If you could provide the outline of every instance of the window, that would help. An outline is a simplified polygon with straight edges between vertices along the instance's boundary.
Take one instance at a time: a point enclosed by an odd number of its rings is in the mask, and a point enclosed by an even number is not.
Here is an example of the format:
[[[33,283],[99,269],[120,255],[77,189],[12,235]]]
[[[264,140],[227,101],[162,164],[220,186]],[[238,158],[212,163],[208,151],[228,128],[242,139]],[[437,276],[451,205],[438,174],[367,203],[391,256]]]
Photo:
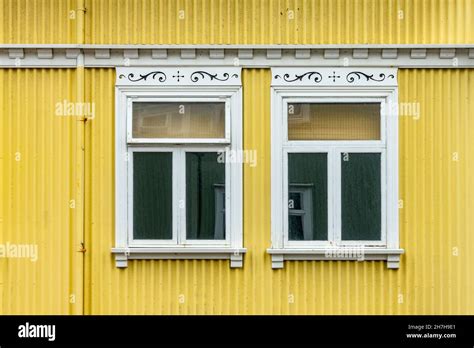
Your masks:
[[[396,79],[396,69],[386,69],[380,71],[320,68],[312,70],[296,68],[289,69],[273,68],[272,90],[272,246],[268,251],[272,256],[273,268],[282,268],[284,260],[347,260],[360,259],[360,252],[366,260],[388,260],[388,268],[397,268],[402,251],[398,242],[398,162],[397,158],[398,136],[396,105],[397,98]]]
[[[242,245],[242,164],[229,161],[229,152],[241,151],[242,144],[240,69],[215,69],[171,68],[152,70],[148,68],[117,68],[116,167],[116,246],[112,251],[116,254],[117,267],[126,267],[128,259],[148,258],[153,259],[167,258],[230,259],[232,267],[242,267],[242,254],[246,252]]]

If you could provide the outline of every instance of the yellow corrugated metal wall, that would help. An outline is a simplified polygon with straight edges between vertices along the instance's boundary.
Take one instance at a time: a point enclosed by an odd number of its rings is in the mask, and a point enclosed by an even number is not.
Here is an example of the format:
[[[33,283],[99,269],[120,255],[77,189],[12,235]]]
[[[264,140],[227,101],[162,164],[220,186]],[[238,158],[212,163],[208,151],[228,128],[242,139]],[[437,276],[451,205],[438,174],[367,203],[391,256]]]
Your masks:
[[[401,245],[406,251],[399,270],[388,270],[384,262],[287,262],[283,270],[272,270],[270,258],[265,251],[270,244],[270,73],[267,69],[245,69],[243,73],[244,125],[244,149],[257,149],[257,167],[244,166],[244,243],[249,252],[244,258],[244,269],[230,269],[227,261],[198,261],[154,260],[130,261],[128,269],[116,269],[110,249],[114,244],[114,146],[114,89],[115,73],[113,69],[87,70],[87,99],[97,104],[97,117],[87,124],[88,174],[91,184],[88,201],[90,220],[87,224],[88,246],[86,276],[86,313],[185,314],[264,314],[437,314],[472,313],[474,309],[472,295],[474,286],[471,268],[474,263],[474,242],[471,231],[474,221],[471,212],[474,205],[473,166],[474,129],[470,118],[474,104],[474,71],[465,69],[455,70],[427,69],[401,70],[399,74],[401,103],[420,103],[420,117],[400,116],[400,197],[403,201],[400,218]]]
[[[389,43],[393,44],[432,43],[472,43],[474,32],[474,0],[254,0],[85,0],[87,34],[85,42],[96,44],[128,44],[132,43],[155,44],[234,44],[294,44]],[[0,43],[76,43],[75,23],[82,5],[80,0],[0,0]],[[55,31],[51,30],[51,23],[55,24]]]
[[[16,44],[21,43],[31,44],[72,43],[77,43],[76,30],[76,21],[78,17],[77,8],[78,10],[78,0],[0,0],[0,43]],[[54,30],[51,29],[54,22]]]
[[[82,256],[75,241],[82,225],[82,201],[81,166],[82,126],[76,118],[56,115],[56,103],[76,100],[76,80],[75,71],[70,69],[0,69],[0,169],[0,244],[37,245],[38,258],[35,263],[29,258],[0,258],[0,314],[51,314],[74,314],[83,312]]]
[[[472,43],[474,29],[473,16],[474,7],[472,0],[313,0],[170,0],[158,1],[148,0],[138,1],[116,0],[90,1],[86,3],[92,14],[89,24],[88,43],[209,43],[226,44],[230,43],[253,44],[293,44],[316,43],[322,44],[359,43]],[[160,16],[160,20],[156,20],[156,15]]]

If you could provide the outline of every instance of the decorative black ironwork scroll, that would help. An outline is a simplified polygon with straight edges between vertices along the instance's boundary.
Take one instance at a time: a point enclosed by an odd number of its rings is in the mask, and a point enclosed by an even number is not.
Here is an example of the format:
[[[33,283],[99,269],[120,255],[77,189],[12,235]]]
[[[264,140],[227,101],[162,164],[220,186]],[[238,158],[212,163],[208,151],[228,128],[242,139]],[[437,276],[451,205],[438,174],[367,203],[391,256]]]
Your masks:
[[[394,74],[386,75],[383,73],[379,73],[378,77],[374,77],[374,74],[369,75],[359,71],[354,71],[347,74],[346,79],[349,83],[351,83],[355,82],[357,77],[357,80],[363,79],[365,77],[367,82],[368,81],[372,81],[381,82],[385,80],[386,79],[394,79]]]
[[[230,77],[231,78],[238,78],[238,75],[236,74],[229,75],[228,73],[223,73],[221,77],[218,76],[218,73],[214,74],[204,71],[194,71],[190,76],[191,81],[194,82],[198,82],[207,78],[210,78],[211,81],[215,80],[222,81],[228,81]]]
[[[289,82],[302,81],[305,77],[309,80],[313,79],[314,83],[318,83],[322,81],[322,75],[318,72],[314,71],[310,71],[300,75],[295,74],[295,78],[290,78],[290,74],[285,74],[283,75],[283,80],[287,82]],[[275,79],[277,79],[282,78],[280,75],[275,75]]]
[[[167,78],[165,73],[164,73],[160,71],[152,71],[152,72],[145,74],[140,74],[138,78],[135,78],[135,76],[133,73],[129,73],[126,77],[124,74],[119,75],[119,79],[127,78],[128,80],[132,82],[136,82],[141,81],[141,80],[146,81],[148,77],[149,77],[154,80],[156,79],[160,82],[165,82]]]

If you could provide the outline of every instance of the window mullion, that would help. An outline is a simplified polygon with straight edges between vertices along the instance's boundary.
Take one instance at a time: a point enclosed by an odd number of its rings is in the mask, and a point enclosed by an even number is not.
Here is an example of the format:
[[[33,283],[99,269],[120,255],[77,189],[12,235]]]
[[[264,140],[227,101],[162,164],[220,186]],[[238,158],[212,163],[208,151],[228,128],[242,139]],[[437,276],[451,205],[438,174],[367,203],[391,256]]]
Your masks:
[[[330,150],[329,155],[331,164],[330,168],[332,168],[333,172],[330,177],[334,178],[331,183],[332,189],[333,190],[330,196],[333,201],[332,203],[333,211],[331,215],[333,227],[332,234],[332,241],[338,246],[341,242],[341,227],[342,222],[341,191],[341,167],[340,158],[342,151],[339,149],[335,148]]]
[[[230,145],[216,151],[223,151],[225,156],[225,186],[224,184],[225,191],[224,200],[225,198],[224,209],[225,213],[224,217],[225,231],[225,238],[226,242],[232,244],[232,241],[235,236],[232,232],[231,216],[230,212],[232,212],[232,202],[231,197],[235,194],[239,194],[236,192],[232,192],[231,169],[232,165],[238,165],[236,164],[231,164],[228,160],[229,156],[229,152],[231,149]]]
[[[133,152],[130,147],[127,147],[126,159],[127,171],[127,200],[128,204],[127,209],[127,232],[128,230],[127,239],[127,244],[130,244],[133,240],[134,236],[133,219],[133,172],[134,169],[133,164]]]
[[[387,187],[388,187],[387,182],[387,158],[386,156],[387,152],[384,148],[381,152],[381,187],[381,205],[382,203],[381,210],[381,239],[383,244],[387,245],[388,238],[387,217],[387,198],[388,194]]]
[[[185,150],[181,148],[175,149],[176,157],[176,171],[174,174],[174,180],[176,181],[177,195],[176,193],[177,201],[177,244],[180,245],[184,243],[186,239],[186,199],[185,195],[186,191],[185,184],[186,186],[186,171],[185,154]]]
[[[289,193],[288,170],[289,172],[288,163],[288,153],[283,146],[282,152],[283,156],[282,160],[283,166],[282,178],[283,178],[282,196],[283,208],[282,214],[283,220],[282,218],[283,224],[283,246],[287,246],[289,242],[289,219],[288,215],[289,211],[288,206]]]

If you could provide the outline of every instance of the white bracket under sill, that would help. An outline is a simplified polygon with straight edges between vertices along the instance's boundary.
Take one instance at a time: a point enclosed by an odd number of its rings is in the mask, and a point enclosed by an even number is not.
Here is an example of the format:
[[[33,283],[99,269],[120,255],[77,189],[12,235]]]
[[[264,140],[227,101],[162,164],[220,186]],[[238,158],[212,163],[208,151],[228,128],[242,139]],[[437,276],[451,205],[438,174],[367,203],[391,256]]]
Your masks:
[[[243,255],[248,251],[244,248],[206,248],[198,247],[166,248],[131,247],[127,248],[112,248],[112,252],[115,256],[116,263],[116,267],[121,268],[126,268],[128,265],[128,260],[137,259],[206,259],[210,260],[217,259],[230,259],[230,268],[242,268],[243,264]]]
[[[387,268],[392,269],[398,269],[400,262],[400,255],[404,253],[403,249],[369,248],[358,248],[342,247],[340,248],[328,248],[306,249],[281,249],[271,248],[267,249],[267,253],[271,255],[273,269],[280,269],[284,267],[284,261],[289,260],[308,260],[331,261],[358,261],[381,260],[387,261]],[[352,248],[355,250],[351,252]]]

